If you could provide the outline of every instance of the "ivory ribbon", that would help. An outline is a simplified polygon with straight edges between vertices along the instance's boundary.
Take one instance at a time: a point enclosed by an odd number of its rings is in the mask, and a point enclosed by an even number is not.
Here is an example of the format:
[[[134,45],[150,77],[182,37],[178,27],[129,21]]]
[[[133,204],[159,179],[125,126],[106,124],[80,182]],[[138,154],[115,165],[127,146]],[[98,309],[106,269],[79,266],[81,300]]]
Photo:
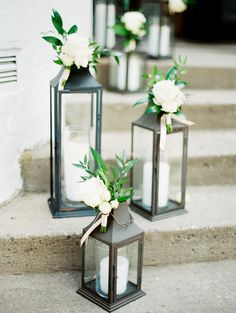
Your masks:
[[[64,86],[65,86],[67,80],[68,80],[70,73],[70,68],[65,68],[59,81],[59,83],[58,90],[60,91],[64,90]]]
[[[101,216],[100,219],[99,219],[87,230],[83,236],[80,241],[80,246],[84,245],[83,244],[89,236],[94,229],[96,229],[99,225],[103,223],[104,220],[103,216],[105,215],[99,214],[98,218],[100,216]],[[96,218],[95,219],[96,221]]]
[[[166,135],[167,135],[166,125],[171,125],[172,122],[171,119],[175,120],[189,126],[193,125],[194,123],[185,119],[182,117],[172,113],[167,113],[169,114],[165,114],[161,117],[160,134],[160,141],[159,146],[161,150],[165,150]]]

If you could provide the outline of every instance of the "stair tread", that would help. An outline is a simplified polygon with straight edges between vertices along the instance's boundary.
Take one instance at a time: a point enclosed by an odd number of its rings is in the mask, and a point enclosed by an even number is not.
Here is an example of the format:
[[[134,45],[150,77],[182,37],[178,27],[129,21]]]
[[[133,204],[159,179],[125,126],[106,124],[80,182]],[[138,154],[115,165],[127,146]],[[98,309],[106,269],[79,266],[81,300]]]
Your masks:
[[[152,231],[175,231],[189,229],[197,229],[233,226],[236,227],[236,212],[235,207],[236,201],[235,197],[236,185],[230,186],[225,185],[223,186],[188,186],[188,194],[190,199],[186,206],[189,213],[154,222],[150,222],[137,214],[133,213],[135,219],[138,225],[147,232]],[[93,220],[93,217],[88,217],[61,219],[53,219],[49,210],[47,203],[48,193],[25,193],[17,197],[4,207],[0,208],[1,217],[0,224],[0,238],[4,239],[28,237],[80,235],[83,228]]]

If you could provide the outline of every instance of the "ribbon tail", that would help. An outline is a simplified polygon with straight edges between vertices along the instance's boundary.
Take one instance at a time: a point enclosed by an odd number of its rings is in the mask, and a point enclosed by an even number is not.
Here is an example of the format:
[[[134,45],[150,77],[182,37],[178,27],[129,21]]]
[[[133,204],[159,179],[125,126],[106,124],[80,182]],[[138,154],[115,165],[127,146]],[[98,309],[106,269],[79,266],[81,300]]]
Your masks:
[[[159,147],[161,150],[165,150],[166,134],[167,136],[166,125],[166,120],[165,115],[162,115],[161,119],[160,132],[160,138]]]
[[[171,117],[172,119],[182,123],[189,126],[193,125],[195,124],[191,121],[189,121],[178,115],[174,114],[171,113]]]
[[[64,70],[60,79],[59,82],[58,90],[60,91],[64,90],[64,87],[69,77],[70,73],[70,69],[68,68],[64,69]]]
[[[83,236],[80,241],[80,246],[84,245],[83,244],[95,228],[96,229],[102,222],[103,218],[102,217],[97,221],[87,230]]]

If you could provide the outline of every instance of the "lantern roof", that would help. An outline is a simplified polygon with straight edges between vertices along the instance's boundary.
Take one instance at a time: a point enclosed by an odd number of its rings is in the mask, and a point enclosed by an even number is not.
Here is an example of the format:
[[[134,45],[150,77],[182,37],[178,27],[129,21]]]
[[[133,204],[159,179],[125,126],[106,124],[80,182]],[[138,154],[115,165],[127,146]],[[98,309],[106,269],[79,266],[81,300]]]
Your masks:
[[[161,116],[163,115],[158,115],[154,113],[149,113],[145,111],[144,113],[139,119],[132,123],[132,125],[141,127],[155,132],[160,133],[161,123]],[[172,119],[172,123],[173,131],[177,131],[184,128],[188,127],[188,126],[180,122],[173,120]]]
[[[120,204],[118,208],[113,210],[112,215],[110,214],[108,218],[107,230],[105,233],[101,232],[99,226],[92,232],[90,236],[109,245],[113,244],[117,244],[126,241],[128,241],[134,237],[142,236],[143,232],[135,223],[130,213],[128,208],[128,204],[124,202]],[[85,231],[93,225],[91,224],[83,230]]]
[[[62,92],[70,92],[68,91],[75,92],[83,92],[94,91],[102,88],[102,85],[99,83],[97,81],[92,75],[90,72],[88,67],[86,68],[75,69],[73,68],[70,72],[70,74]],[[64,71],[64,67],[62,67],[60,71],[56,77],[50,81],[51,86],[55,88],[56,87],[58,87],[60,79]]]

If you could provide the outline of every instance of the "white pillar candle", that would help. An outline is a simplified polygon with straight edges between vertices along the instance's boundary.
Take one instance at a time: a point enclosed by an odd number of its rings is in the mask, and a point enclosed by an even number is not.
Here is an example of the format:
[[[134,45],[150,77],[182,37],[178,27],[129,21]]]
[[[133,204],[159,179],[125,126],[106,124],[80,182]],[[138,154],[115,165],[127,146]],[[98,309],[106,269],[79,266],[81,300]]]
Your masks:
[[[81,176],[86,176],[86,172],[82,169],[77,168],[73,164],[79,161],[83,161],[85,155],[89,156],[89,144],[87,143],[78,142],[78,140],[65,138],[64,145],[64,174],[65,192],[65,196],[67,200],[74,201],[81,201],[79,193],[79,182],[82,181]]]
[[[127,64],[126,63],[126,59],[125,54],[122,54],[121,58],[120,56],[120,63],[121,64],[117,65],[113,58],[109,60],[112,62],[110,63],[109,76],[109,81],[110,87],[115,88],[119,90],[125,90],[126,80],[126,68]]]
[[[95,7],[95,23],[94,27],[95,33],[95,41],[99,43],[101,47],[105,47],[105,42],[106,26],[107,28],[106,21],[106,4],[104,3],[97,3]]]
[[[122,256],[118,256],[117,261],[117,277],[116,292],[117,296],[122,294],[126,291],[127,287],[128,278],[129,262],[127,258]],[[108,289],[109,283],[108,278],[109,280],[109,257],[106,257],[101,260],[100,265],[100,288],[103,293],[107,295],[108,293]]]
[[[159,167],[159,179],[158,200],[158,207],[163,207],[167,205],[168,204],[169,184],[170,168],[168,163],[166,162],[160,162]],[[146,206],[151,207],[152,193],[152,162],[147,162],[144,164],[143,171],[143,204]]]
[[[139,55],[135,54],[131,54],[129,60],[129,67],[128,72],[129,70],[128,83],[128,90],[131,91],[135,91],[139,89],[140,89],[141,86],[143,81],[142,76],[144,68],[143,67],[143,60]]]
[[[152,20],[150,26],[149,24],[148,42],[148,54],[151,56],[156,57],[158,56],[159,44],[160,29],[159,20],[158,18]]]
[[[106,39],[107,48],[112,49],[115,45],[115,33],[113,28],[111,27],[115,25],[116,15],[115,6],[114,4],[110,4],[109,3],[108,8],[107,15],[108,13],[107,29],[107,41]]]
[[[160,41],[160,52],[159,50],[160,56],[164,57],[170,55],[170,45],[171,33],[171,29],[169,25],[163,25],[161,26]]]

